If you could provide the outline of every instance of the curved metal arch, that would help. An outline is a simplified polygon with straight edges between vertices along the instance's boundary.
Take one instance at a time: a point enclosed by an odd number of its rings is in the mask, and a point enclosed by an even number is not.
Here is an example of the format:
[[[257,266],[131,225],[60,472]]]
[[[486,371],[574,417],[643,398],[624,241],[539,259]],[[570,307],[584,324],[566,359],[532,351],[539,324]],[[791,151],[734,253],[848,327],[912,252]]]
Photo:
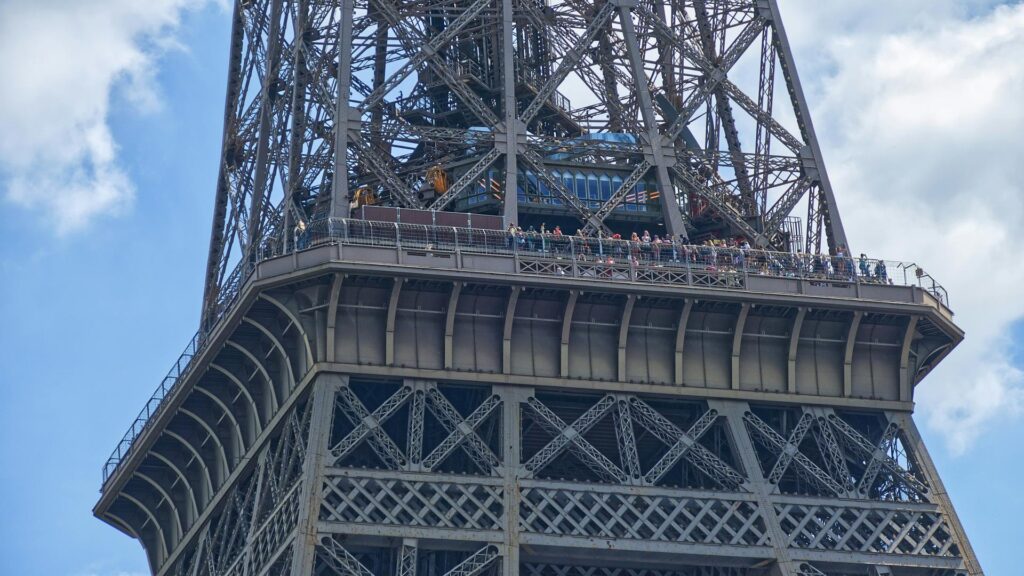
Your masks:
[[[242,322],[250,324],[266,336],[279,351],[281,353],[283,362],[287,368],[288,376],[290,381],[288,388],[289,391],[293,390],[296,384],[296,380],[288,354],[278,338],[267,328],[257,321],[248,316],[242,317]]]
[[[204,503],[204,507],[212,497],[214,490],[211,473],[204,459],[198,451],[189,441],[179,434],[169,429],[165,429],[163,432],[180,443],[188,449],[202,468],[207,483],[208,493],[208,499]]]
[[[242,441],[243,432],[232,410],[215,394],[211,391],[197,384],[193,388],[207,396],[222,410],[232,423],[235,431],[234,438],[238,452],[239,458],[246,453],[247,447]]]
[[[176,474],[182,482],[186,489],[191,506],[192,516],[189,520],[194,520],[199,514],[198,505],[194,491],[188,478],[176,464],[158,451],[154,445],[148,452],[153,456],[162,462]]]
[[[141,539],[140,536],[132,526],[125,520],[116,514],[108,510],[104,514],[107,518],[112,520],[122,528],[134,538],[137,539]]]
[[[119,496],[132,503],[142,511],[154,526],[158,532],[159,556],[160,561],[155,563],[158,567],[168,556],[168,544],[166,537],[162,528],[151,511],[138,499],[125,492],[121,492]]]
[[[259,298],[269,302],[281,310],[290,319],[301,333],[306,350],[306,354],[308,365],[311,366],[314,364],[314,357],[307,332],[297,316],[286,306],[275,298],[264,293],[260,293]]]
[[[151,485],[168,503],[171,508],[171,512],[176,530],[174,545],[183,536],[184,532],[179,509],[175,502],[167,491],[154,479],[138,470],[134,470],[134,475]]]
[[[272,402],[272,412],[276,414],[280,406],[280,400],[271,378],[264,365],[247,349],[243,346],[229,339],[226,341],[226,345],[232,347],[240,352],[254,364],[263,376],[266,386],[270,392],[269,396]]]
[[[223,444],[211,426],[202,418],[197,414],[184,407],[180,407],[178,412],[188,416],[195,420],[208,434],[217,446],[217,450],[220,455],[225,476],[230,473],[231,468],[228,462],[227,455]],[[218,488],[224,479],[219,478]]]
[[[263,420],[261,416],[257,405],[248,388],[230,371],[212,361],[210,367],[221,373],[234,384],[247,399],[255,417],[256,427],[255,437],[257,436],[263,431]],[[267,415],[268,422],[271,415]],[[256,437],[250,440],[254,441]]]

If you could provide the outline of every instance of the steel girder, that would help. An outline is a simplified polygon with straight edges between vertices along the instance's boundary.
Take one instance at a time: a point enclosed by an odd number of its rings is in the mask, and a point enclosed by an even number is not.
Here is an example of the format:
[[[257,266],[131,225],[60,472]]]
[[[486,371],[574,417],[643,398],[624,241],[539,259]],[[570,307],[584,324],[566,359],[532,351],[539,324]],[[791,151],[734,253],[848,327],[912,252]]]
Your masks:
[[[235,3],[223,143],[205,287],[204,319],[212,321],[246,268],[268,244],[288,244],[294,225],[324,216],[345,216],[354,188],[373,188],[387,205],[418,207],[427,169],[439,165],[456,173],[455,184],[429,206],[446,209],[491,170],[497,171],[507,219],[515,220],[517,189],[527,185],[515,173],[531,170],[589,230],[601,229],[626,197],[636,197],[639,181],[653,176],[661,212],[669,235],[741,234],[761,245],[782,247],[782,221],[806,201],[808,213],[807,250],[814,252],[826,238],[832,252],[846,241],[775,0],[621,0],[593,3],[569,0],[540,3],[524,0],[392,1],[255,0]],[[572,164],[612,166],[628,175],[606,201],[582,201],[552,173],[550,155],[568,153]],[[635,143],[594,144],[579,137],[604,131],[631,135]],[[736,73],[737,64],[748,61],[757,74]],[[782,70],[785,91],[775,87],[776,69]],[[784,93],[793,114],[778,106]],[[787,117],[796,117],[796,126],[786,127]]]

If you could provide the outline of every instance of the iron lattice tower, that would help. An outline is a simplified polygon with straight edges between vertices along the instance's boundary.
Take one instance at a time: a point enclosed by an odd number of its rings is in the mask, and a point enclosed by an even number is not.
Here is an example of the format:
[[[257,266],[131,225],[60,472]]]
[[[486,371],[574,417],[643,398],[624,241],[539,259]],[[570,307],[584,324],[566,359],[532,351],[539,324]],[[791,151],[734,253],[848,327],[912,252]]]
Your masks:
[[[915,385],[962,340],[942,289],[916,265],[852,259],[775,0],[455,0],[326,2],[306,0],[238,0],[235,5],[223,145],[200,330],[107,462],[96,515],[142,542],[155,575],[494,576],[947,576],[983,574],[911,417]],[[608,235],[648,230],[673,241],[663,246],[613,241]],[[502,232],[515,224],[561,226],[574,238]],[[749,240],[750,248],[700,245],[737,236]]]

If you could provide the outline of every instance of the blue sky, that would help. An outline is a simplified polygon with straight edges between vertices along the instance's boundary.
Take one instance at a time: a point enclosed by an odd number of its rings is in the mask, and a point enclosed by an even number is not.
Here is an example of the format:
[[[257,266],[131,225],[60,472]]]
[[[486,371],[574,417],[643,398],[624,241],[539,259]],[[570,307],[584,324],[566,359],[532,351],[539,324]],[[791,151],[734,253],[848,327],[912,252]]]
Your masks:
[[[131,2],[10,1],[0,4],[0,70],[6,56],[24,64],[0,89],[0,106],[21,101],[17,115],[0,113],[0,318],[0,486],[5,512],[0,523],[0,572],[28,576],[127,576],[148,572],[142,550],[134,541],[91,517],[103,461],[197,326],[220,141],[229,31],[228,15],[219,5],[195,0],[155,0],[155,17],[131,9],[108,20],[113,30],[136,27],[97,56],[72,54],[104,42],[28,50],[3,32],[31,30],[40,11],[56,17],[81,5],[130,6]],[[1020,573],[1016,550],[1024,497],[1016,487],[1024,469],[1024,420],[1020,419],[1021,299],[1015,295],[1022,273],[980,254],[1011,241],[1022,222],[1020,163],[1024,129],[1018,103],[1024,99],[1024,53],[1024,9],[971,2],[905,0],[890,14],[885,2],[781,2],[852,242],[894,258],[917,259],[949,287],[959,321],[968,328],[968,342],[926,382],[918,419],[984,568],[991,575]],[[55,213],[53,199],[68,199],[85,205],[76,213]],[[86,63],[63,76],[54,71],[64,57]],[[961,251],[950,242],[972,239],[978,252]],[[962,100],[944,110],[939,89]],[[37,74],[52,74],[41,90],[33,82]],[[142,57],[117,60],[127,47]],[[84,135],[93,138],[77,149],[73,140]],[[969,154],[971,146],[986,148],[978,157]],[[84,108],[98,94],[107,100]],[[17,100],[20,88],[34,99]],[[893,190],[906,194],[893,205]],[[1020,251],[1002,248],[1002,258]]]

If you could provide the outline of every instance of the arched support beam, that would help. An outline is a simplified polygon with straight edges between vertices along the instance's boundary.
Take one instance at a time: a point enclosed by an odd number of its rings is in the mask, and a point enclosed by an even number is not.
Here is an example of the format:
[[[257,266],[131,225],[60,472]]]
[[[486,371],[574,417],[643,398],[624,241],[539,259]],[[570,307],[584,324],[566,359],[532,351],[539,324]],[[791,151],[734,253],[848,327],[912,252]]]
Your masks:
[[[390,297],[387,311],[385,341],[385,364],[391,367],[394,363],[395,347],[395,329],[398,303],[404,279],[400,278],[395,278]]]
[[[231,469],[224,446],[217,434],[209,424],[197,414],[181,406],[178,412],[191,418],[202,427],[214,443],[216,447],[219,458],[219,468],[216,481],[218,487],[221,485]]]
[[[522,289],[520,286],[513,286],[510,293],[506,308],[503,326],[502,341],[502,370],[504,374],[511,374],[511,341],[515,315],[518,299]]]
[[[731,388],[734,390],[740,390],[740,358],[742,343],[742,339],[746,321],[750,310],[750,303],[743,303],[740,310],[736,323],[733,336],[731,359]]]
[[[167,540],[163,530],[152,511],[138,499],[123,491],[119,495],[135,506],[148,518],[148,522],[153,525],[157,533],[157,556],[156,560],[153,564],[155,568],[160,566],[167,557],[170,544]],[[141,534],[141,528],[135,532]]]
[[[789,393],[795,394],[797,390],[797,379],[796,364],[800,333],[807,311],[805,307],[798,307],[791,330],[788,350],[787,365],[787,389]]]
[[[111,520],[116,524],[118,528],[137,540],[141,540],[140,536],[131,525],[127,521],[109,510],[104,513],[105,517]]]
[[[190,481],[184,473],[172,460],[160,453],[155,446],[149,450],[150,455],[159,460],[166,466],[175,473],[181,482],[187,494],[189,507],[188,506],[183,524],[190,526],[199,513],[198,503]]]
[[[335,336],[337,314],[344,274],[333,274],[328,303],[328,311],[326,323],[326,360],[331,363],[336,361]]]
[[[283,346],[279,338],[266,327],[262,324],[248,316],[244,316],[243,322],[253,326],[268,338],[279,352],[281,356],[281,360],[284,364],[287,370],[288,381],[287,388],[289,392],[294,389],[296,382],[296,378],[289,355]]]
[[[844,354],[843,377],[843,393],[844,397],[852,397],[852,362],[856,339],[859,330],[859,326],[863,316],[863,311],[854,311],[850,324]]]
[[[249,350],[232,340],[228,340],[225,344],[240,352],[253,364],[263,377],[265,388],[265,396],[271,401],[270,411],[271,415],[276,414],[280,405],[280,401],[278,397],[277,391],[270,376],[262,362],[255,357]]]
[[[906,402],[911,402],[913,396],[911,386],[911,381],[909,373],[909,357],[919,317],[915,315],[910,316],[904,336],[901,349],[900,362],[899,382],[900,390],[900,400]]]
[[[682,307],[677,325],[675,340],[674,363],[674,381],[676,385],[683,385],[683,355],[685,342],[686,330],[694,302],[693,300],[687,299]]]
[[[245,453],[247,447],[242,439],[243,431],[232,410],[215,394],[209,390],[196,384],[194,389],[208,397],[222,410],[233,426],[232,440],[235,450],[232,455],[236,457],[236,459]]]
[[[281,312],[287,316],[299,332],[304,344],[307,369],[315,363],[314,356],[308,334],[303,325],[293,311],[278,300],[271,296],[265,293],[261,293],[258,297],[277,307]]]
[[[189,451],[202,470],[206,483],[205,485],[206,493],[202,494],[203,506],[204,508],[214,493],[213,480],[212,475],[204,459],[195,447],[189,441],[179,434],[169,429],[165,429],[164,434],[178,442]]]
[[[171,509],[170,513],[174,526],[174,531],[172,535],[172,541],[168,543],[168,548],[171,549],[175,546],[184,533],[183,528],[182,514],[178,506],[168,492],[153,478],[138,470],[135,470],[134,475],[148,484],[159,493],[162,498],[167,501]]]
[[[574,310],[579,294],[579,290],[570,290],[562,320],[560,351],[560,373],[561,377],[567,377],[569,373],[569,343],[571,332],[572,321]]]
[[[269,413],[265,418],[260,414],[258,407],[248,388],[231,372],[225,368],[215,363],[211,363],[210,367],[222,374],[239,389],[240,393],[245,396],[252,411],[252,417],[253,429],[249,431],[248,444],[251,445],[262,430],[264,420],[268,421],[270,417]]]
[[[637,298],[635,294],[629,294],[623,308],[618,337],[617,356],[617,373],[618,381],[623,382],[626,380],[626,351],[629,327],[634,306]]]
[[[458,302],[462,287],[462,282],[453,282],[446,312],[445,321],[444,336],[443,365],[445,369],[451,369],[453,365],[453,344],[455,317]]]

